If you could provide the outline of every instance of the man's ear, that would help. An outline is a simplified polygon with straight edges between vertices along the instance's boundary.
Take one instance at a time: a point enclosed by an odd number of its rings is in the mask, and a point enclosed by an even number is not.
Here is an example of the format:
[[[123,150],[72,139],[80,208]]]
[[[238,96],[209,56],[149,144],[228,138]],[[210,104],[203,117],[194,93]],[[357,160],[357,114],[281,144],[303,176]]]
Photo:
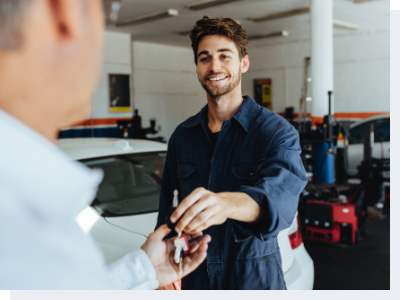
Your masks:
[[[84,5],[86,5],[85,1],[79,0],[47,0],[48,4],[49,12],[53,21],[54,27],[54,31],[58,39],[66,41],[71,40],[76,40],[80,38],[82,34],[81,30],[84,20]]]
[[[241,62],[241,71],[242,73],[246,73],[248,70],[250,65],[249,56],[247,55],[244,57],[243,58]]]

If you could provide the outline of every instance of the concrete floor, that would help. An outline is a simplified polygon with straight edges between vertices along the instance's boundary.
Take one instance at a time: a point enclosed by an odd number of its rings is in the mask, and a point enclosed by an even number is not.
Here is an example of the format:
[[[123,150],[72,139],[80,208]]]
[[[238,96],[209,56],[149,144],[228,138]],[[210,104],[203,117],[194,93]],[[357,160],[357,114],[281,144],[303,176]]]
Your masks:
[[[304,239],[304,243],[307,250],[314,262],[315,274],[314,289],[319,290],[390,290],[390,211],[389,207],[385,207],[383,213],[387,217],[381,221],[373,223],[368,222],[366,225],[366,237],[356,245],[336,244],[327,244],[316,241]]]

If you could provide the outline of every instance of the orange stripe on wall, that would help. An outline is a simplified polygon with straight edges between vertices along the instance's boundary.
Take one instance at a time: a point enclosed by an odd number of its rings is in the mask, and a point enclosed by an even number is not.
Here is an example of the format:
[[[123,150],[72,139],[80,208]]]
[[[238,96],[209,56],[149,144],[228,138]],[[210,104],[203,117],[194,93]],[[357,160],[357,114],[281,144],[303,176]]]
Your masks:
[[[117,120],[130,120],[133,118],[99,118],[97,119],[90,119],[81,121],[74,124],[70,126],[66,126],[69,127],[88,126],[95,125],[117,125]]]
[[[293,113],[294,118],[299,118],[299,113]],[[285,117],[285,113],[283,112],[277,114],[281,115],[279,116]],[[307,117],[311,117],[311,114],[309,113],[307,113]]]
[[[360,112],[356,113],[335,113],[336,118],[341,119],[345,119],[343,118],[350,119],[362,119],[374,116],[386,114],[388,114],[391,112]]]
[[[343,113],[334,113],[335,117],[339,119],[362,119],[378,115],[388,114],[391,112],[355,112],[347,113],[341,112]],[[299,118],[299,114],[298,113],[294,113],[294,118]],[[283,112],[279,113],[277,113],[283,117],[285,117],[285,113]],[[311,117],[311,113],[307,113],[307,117]]]
[[[89,119],[78,122],[70,126],[65,127],[68,128],[81,126],[104,125],[116,125],[118,120],[130,120],[133,118],[105,118]],[[341,119],[361,119],[378,115],[389,114],[389,112],[355,112],[351,113],[335,113],[336,118]],[[323,117],[312,117],[312,125],[314,126],[316,122],[322,122]],[[299,118],[299,114],[294,112],[294,118]],[[277,113],[283,117],[285,116],[285,113]],[[307,113],[307,117],[311,117],[311,113]]]

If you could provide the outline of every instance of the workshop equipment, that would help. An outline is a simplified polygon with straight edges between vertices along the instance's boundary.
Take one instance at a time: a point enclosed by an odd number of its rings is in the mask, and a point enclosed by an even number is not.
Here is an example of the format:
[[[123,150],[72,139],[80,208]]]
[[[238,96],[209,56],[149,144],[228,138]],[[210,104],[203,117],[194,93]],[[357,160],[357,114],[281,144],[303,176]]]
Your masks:
[[[361,179],[363,188],[365,189],[365,198],[363,206],[363,209],[372,213],[375,213],[374,219],[377,219],[376,212],[370,211],[369,207],[374,208],[381,214],[386,198],[386,187],[389,182],[390,184],[390,177],[385,175],[385,173],[390,171],[390,159],[380,158],[382,159],[372,158],[375,137],[374,134],[374,126],[372,122],[364,125],[364,158],[360,165],[357,167],[358,173],[357,177]]]
[[[308,185],[303,193],[305,200],[305,209],[304,220],[305,230],[304,237],[332,243],[336,243],[340,242],[354,244],[358,242],[360,237],[360,228],[364,223],[365,212],[362,205],[364,194],[361,185],[347,185],[339,186],[332,184],[311,184]]]
[[[138,113],[138,109],[135,109],[134,115],[131,120],[117,120],[118,129],[120,138],[144,139],[166,143],[165,137],[153,137],[151,138],[147,137],[147,134],[156,134],[159,132],[155,129],[156,125],[156,120],[150,120],[150,127],[146,128],[142,128],[141,117]]]
[[[314,130],[306,126],[302,128],[299,126],[300,143],[302,148],[302,152],[301,157],[306,171],[313,173],[313,183],[334,183],[336,170],[335,168],[340,168],[338,176],[335,178],[343,182],[347,179],[347,132],[340,122],[337,122],[335,117],[331,112],[331,100],[332,92],[328,90],[329,111],[328,115],[324,116],[322,123],[316,123],[316,129]],[[338,143],[338,136],[339,138],[339,144],[344,149],[338,151],[342,154],[339,156],[340,162],[335,165],[335,147]],[[342,169],[345,168],[346,172]]]
[[[358,169],[359,171],[358,176],[361,180],[361,184],[349,184],[345,182],[341,184],[331,184],[309,183],[306,187],[302,194],[300,203],[303,203],[305,232],[304,237],[334,243],[341,242],[353,244],[357,243],[359,239],[365,235],[365,231],[366,219],[371,220],[378,221],[384,218],[381,212],[385,201],[385,183],[391,180],[383,174],[391,169],[389,159],[377,159],[372,157],[374,141],[374,131],[372,123],[366,123],[364,133],[364,159]]]

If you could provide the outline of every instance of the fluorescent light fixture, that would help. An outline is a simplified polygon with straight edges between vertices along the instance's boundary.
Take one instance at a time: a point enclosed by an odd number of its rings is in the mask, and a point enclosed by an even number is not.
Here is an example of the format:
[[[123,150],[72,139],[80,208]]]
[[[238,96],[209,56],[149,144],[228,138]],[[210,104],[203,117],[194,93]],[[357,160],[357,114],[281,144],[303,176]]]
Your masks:
[[[333,26],[336,28],[350,30],[358,30],[358,25],[334,19],[333,22]]]
[[[249,40],[253,40],[266,38],[277,37],[285,37],[289,36],[289,32],[284,30],[283,31],[275,32],[263,35],[259,35],[251,36],[248,37]]]
[[[191,30],[186,31],[178,32],[178,34],[184,36],[188,36],[190,34]]]
[[[159,12],[146,15],[143,16],[125,20],[117,23],[116,26],[119,27],[131,26],[144,23],[147,22],[154,21],[170,17],[173,17],[178,16],[179,12],[177,10],[173,9],[168,9],[167,11]]]
[[[302,8],[285,11],[280,12],[276,13],[270,14],[263,16],[252,18],[250,18],[251,21],[256,22],[261,22],[273,20],[281,18],[284,18],[299,15],[309,13],[310,9],[309,7],[304,7],[306,8]]]
[[[352,0],[352,3],[358,4],[367,2],[376,1],[374,0]]]
[[[206,1],[202,1],[187,5],[186,8],[190,10],[199,10],[215,6],[229,3],[238,1],[242,1],[240,0],[204,0]]]

